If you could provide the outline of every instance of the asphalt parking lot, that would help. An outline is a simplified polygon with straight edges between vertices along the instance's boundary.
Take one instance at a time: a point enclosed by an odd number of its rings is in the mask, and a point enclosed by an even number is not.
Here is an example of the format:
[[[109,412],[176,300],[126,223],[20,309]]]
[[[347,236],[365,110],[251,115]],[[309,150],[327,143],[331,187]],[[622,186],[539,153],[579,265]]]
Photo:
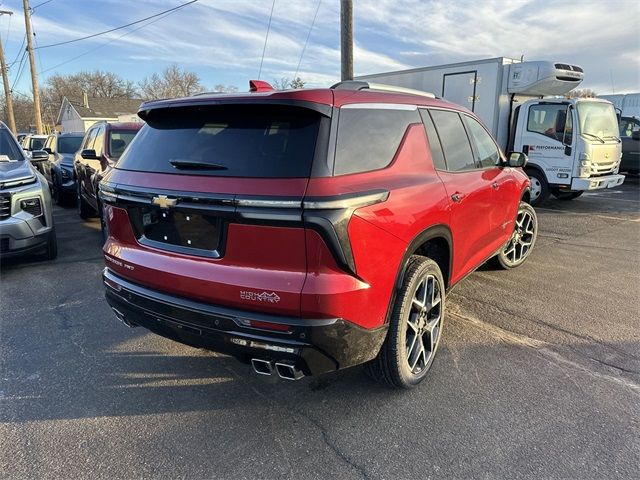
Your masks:
[[[550,200],[538,210],[541,236],[531,257],[522,268],[505,272],[483,267],[458,285],[448,297],[448,314],[441,348],[427,381],[413,391],[393,392],[371,381],[360,368],[294,382],[264,379],[233,359],[177,344],[139,329],[127,329],[116,320],[104,300],[100,276],[102,268],[99,221],[81,221],[73,208],[55,209],[60,255],[54,262],[3,262],[0,272],[0,478],[422,478],[636,478],[640,461],[640,188],[636,177],[613,191],[586,194],[571,202]]]

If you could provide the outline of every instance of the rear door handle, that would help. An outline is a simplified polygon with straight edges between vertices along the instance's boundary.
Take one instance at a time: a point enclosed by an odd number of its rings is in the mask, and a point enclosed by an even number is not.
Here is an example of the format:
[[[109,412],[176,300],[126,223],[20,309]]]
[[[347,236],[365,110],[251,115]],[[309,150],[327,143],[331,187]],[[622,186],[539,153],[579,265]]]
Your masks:
[[[464,198],[464,194],[460,193],[461,192],[457,192],[451,195],[451,199],[455,202],[459,202]]]
[[[497,182],[493,182],[492,185],[491,185],[493,189],[498,190],[499,188],[499,184]]]

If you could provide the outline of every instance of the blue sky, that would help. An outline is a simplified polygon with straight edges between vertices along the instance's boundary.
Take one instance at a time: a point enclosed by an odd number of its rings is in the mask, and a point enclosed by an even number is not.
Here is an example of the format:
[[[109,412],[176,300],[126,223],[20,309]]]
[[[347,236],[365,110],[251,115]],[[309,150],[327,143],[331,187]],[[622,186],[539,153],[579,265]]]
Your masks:
[[[499,56],[523,57],[530,60],[555,60],[584,66],[586,79],[581,86],[602,93],[640,91],[640,4],[637,0],[597,1],[562,1],[544,0],[498,1],[354,0],[355,74],[358,75]],[[197,73],[208,89],[219,83],[235,85],[245,91],[249,79],[257,78],[272,0],[201,0],[141,28],[142,24],[85,41],[38,50],[37,62],[41,83],[52,73],[64,74],[96,69],[113,71],[135,82],[174,63]],[[37,44],[41,46],[87,35],[125,24],[181,4],[187,0],[53,0],[39,7],[45,0],[31,0],[31,6],[36,7],[32,17]],[[293,77],[319,0],[276,0],[261,78],[268,81],[284,77]],[[340,79],[339,0],[322,0],[298,74],[311,86],[326,86]],[[10,21],[7,15],[0,18],[0,30],[8,63],[19,57],[24,34],[21,0],[0,1],[1,8],[16,12]],[[26,93],[30,91],[29,75],[26,67],[14,89]],[[16,81],[18,62],[8,69],[11,82]],[[68,60],[86,52],[84,56],[72,61]]]

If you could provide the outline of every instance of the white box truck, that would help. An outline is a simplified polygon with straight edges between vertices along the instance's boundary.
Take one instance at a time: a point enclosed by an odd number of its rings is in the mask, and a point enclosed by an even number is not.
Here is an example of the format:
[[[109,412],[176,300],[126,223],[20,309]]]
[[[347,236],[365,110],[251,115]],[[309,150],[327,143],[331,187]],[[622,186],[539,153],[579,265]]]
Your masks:
[[[616,187],[624,182],[624,176],[618,174],[621,155],[621,146],[615,109],[610,101],[593,98],[577,98],[569,99],[562,97],[583,81],[584,71],[579,66],[547,61],[523,61],[501,57],[490,59],[362,76],[358,80],[426,91],[467,108],[480,117],[504,151],[522,151],[530,157],[526,169],[531,179],[531,202],[535,205],[545,200],[550,193],[561,199],[573,199],[588,190]]]

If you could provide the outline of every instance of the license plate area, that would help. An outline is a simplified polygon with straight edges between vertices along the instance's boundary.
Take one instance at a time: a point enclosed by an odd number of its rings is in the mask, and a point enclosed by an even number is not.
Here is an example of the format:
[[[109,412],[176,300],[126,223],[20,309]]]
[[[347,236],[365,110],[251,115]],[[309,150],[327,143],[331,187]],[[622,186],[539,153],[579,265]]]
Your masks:
[[[130,207],[129,213],[138,240],[141,244],[185,254],[205,256],[216,258],[221,257],[220,248],[222,239],[223,227],[222,219],[218,216],[194,211],[174,209],[163,209],[153,206],[145,206],[141,207]]]

